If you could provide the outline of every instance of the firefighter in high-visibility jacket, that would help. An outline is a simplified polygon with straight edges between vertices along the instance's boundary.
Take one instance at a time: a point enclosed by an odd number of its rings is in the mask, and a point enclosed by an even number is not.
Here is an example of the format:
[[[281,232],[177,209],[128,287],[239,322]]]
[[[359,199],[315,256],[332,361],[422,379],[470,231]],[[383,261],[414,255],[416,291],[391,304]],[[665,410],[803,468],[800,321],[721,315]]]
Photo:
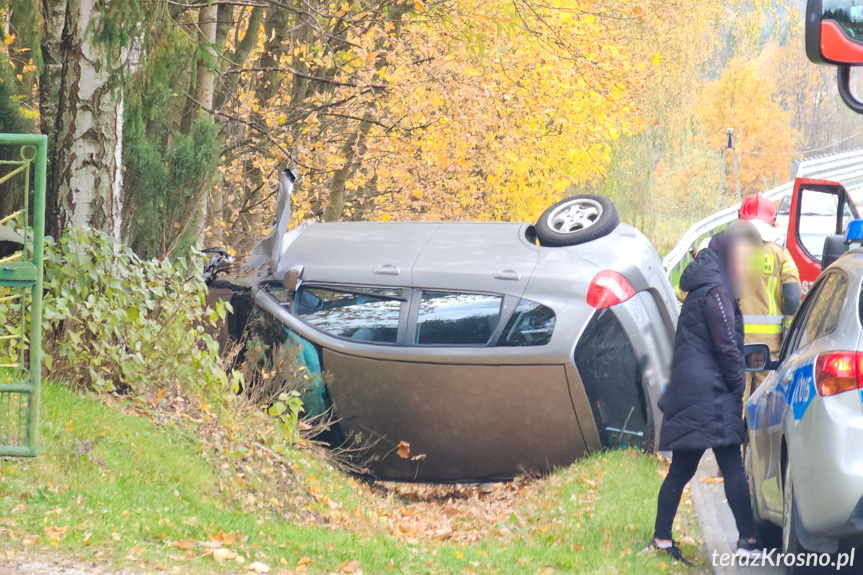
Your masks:
[[[745,343],[766,343],[775,359],[780,349],[784,333],[800,304],[802,292],[798,269],[789,252],[777,243],[781,238],[781,233],[774,227],[776,214],[773,202],[760,193],[747,197],[743,202],[739,211],[739,219],[751,221],[763,239],[763,261],[760,285],[739,301],[744,323]],[[744,403],[765,377],[765,372],[750,373],[745,391]]]

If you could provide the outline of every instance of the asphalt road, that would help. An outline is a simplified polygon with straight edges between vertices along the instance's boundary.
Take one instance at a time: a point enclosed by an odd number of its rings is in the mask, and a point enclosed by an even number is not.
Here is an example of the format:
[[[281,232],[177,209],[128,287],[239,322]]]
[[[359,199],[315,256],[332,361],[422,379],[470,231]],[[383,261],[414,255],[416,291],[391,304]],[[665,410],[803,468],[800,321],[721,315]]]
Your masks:
[[[696,476],[691,483],[692,497],[695,505],[705,549],[708,565],[712,565],[712,558],[715,550],[718,554],[731,553],[736,549],[737,531],[733,516],[726,499],[723,482],[715,480],[718,470],[713,454],[709,450],[703,458]],[[778,567],[748,567],[715,565],[712,569],[716,575],[785,575],[785,569]]]

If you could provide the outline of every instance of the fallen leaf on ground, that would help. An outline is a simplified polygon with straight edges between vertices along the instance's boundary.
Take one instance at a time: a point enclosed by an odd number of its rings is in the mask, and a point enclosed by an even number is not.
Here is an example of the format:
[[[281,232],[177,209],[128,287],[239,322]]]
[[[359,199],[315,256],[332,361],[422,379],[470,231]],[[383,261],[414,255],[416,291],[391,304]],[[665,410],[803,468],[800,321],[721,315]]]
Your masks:
[[[66,526],[58,528],[52,525],[46,528],[45,531],[46,536],[49,541],[55,541],[59,540],[64,537],[67,532],[69,528]]]
[[[401,440],[397,448],[397,455],[403,459],[407,459],[410,455],[410,443]]]
[[[234,531],[228,532],[227,533],[221,530],[214,535],[209,536],[211,541],[225,546],[229,546],[233,544],[237,538],[238,532]]]
[[[348,574],[353,573],[357,571],[361,564],[359,560],[354,560],[349,562],[345,562],[340,568],[342,572]]]
[[[237,558],[237,553],[229,549],[225,548],[217,548],[212,551],[212,556],[216,561],[221,562],[228,560]]]

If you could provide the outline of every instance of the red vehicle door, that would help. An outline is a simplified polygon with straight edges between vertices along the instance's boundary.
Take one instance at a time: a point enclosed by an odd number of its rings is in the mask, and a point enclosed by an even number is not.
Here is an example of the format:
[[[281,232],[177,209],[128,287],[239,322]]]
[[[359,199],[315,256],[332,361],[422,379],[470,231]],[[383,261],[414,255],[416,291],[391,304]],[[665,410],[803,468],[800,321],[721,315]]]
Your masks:
[[[829,181],[798,178],[795,182],[791,202],[786,242],[786,246],[798,267],[804,295],[821,272],[821,259],[825,240],[828,235],[844,234],[848,224],[851,220],[859,218],[857,207],[841,184]]]

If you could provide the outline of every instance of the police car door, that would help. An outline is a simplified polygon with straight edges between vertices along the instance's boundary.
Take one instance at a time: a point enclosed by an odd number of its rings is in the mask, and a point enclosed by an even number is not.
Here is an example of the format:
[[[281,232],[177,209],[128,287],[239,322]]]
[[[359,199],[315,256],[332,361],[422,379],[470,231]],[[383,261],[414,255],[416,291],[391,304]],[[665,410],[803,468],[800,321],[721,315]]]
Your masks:
[[[762,489],[765,503],[771,511],[782,512],[781,468],[782,444],[786,429],[803,418],[810,403],[816,394],[813,376],[813,366],[819,354],[824,351],[828,351],[832,344],[824,336],[830,334],[835,328],[841,308],[836,302],[844,297],[847,287],[847,280],[841,271],[830,271],[819,278],[805,299],[791,327],[780,358],[781,364],[776,377],[771,380],[772,389],[767,391],[767,430],[770,448],[769,466]]]

